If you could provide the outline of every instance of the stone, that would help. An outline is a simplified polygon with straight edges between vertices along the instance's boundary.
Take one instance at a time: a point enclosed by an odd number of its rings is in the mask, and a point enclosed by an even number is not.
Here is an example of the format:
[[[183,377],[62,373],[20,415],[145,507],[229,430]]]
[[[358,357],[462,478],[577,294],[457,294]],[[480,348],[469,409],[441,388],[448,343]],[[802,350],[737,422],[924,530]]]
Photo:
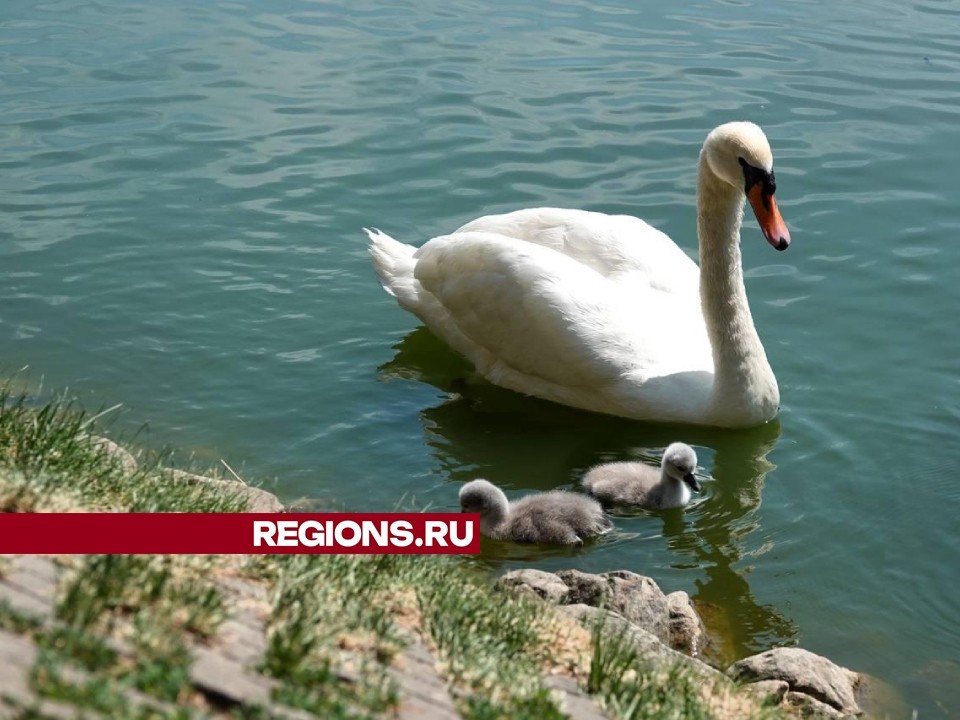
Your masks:
[[[242,705],[248,706],[263,705],[271,700],[271,690],[277,685],[277,681],[247,671],[242,663],[230,659],[217,652],[201,646],[194,649],[194,660],[189,669],[191,683],[206,696],[213,699],[215,705],[225,704],[229,706]]]
[[[555,574],[568,587],[568,594],[566,602],[570,604],[584,604],[594,607],[609,606],[609,587],[605,578],[601,575],[586,573],[576,570],[563,570]]]
[[[256,513],[278,513],[284,511],[284,507],[276,496],[260,488],[248,485],[240,481],[212,478],[187,472],[182,470],[168,468],[163,471],[164,475],[171,480],[193,484],[206,484],[213,487],[221,488],[226,492],[237,494],[247,501],[247,512]]]
[[[683,591],[677,591],[666,595],[669,620],[669,630],[670,646],[674,649],[695,657],[699,657],[707,641],[707,634],[701,618],[697,612],[689,595]]]
[[[832,720],[846,717],[843,713],[831,706],[809,695],[798,692],[790,691],[785,694],[783,704],[794,709],[799,713],[800,717],[816,720]]]
[[[52,598],[44,599],[39,599],[32,594],[3,580],[0,584],[0,601],[8,603],[13,610],[41,623],[48,622],[54,618],[55,613]]]
[[[398,694],[398,706],[395,713],[398,720],[457,720],[459,714],[445,682],[436,669],[436,659],[418,639],[405,649],[396,660],[396,664],[389,669],[391,676],[397,684]]]
[[[561,611],[578,620],[589,629],[601,626],[604,633],[608,634],[612,641],[627,643],[636,651],[638,657],[650,663],[667,667],[680,662],[703,682],[729,684],[728,680],[722,673],[703,662],[671,649],[652,633],[628,621],[616,612],[579,603],[560,607]]]
[[[554,695],[558,696],[560,709],[564,716],[570,720],[608,720],[609,716],[599,707],[597,699],[592,697],[581,690],[576,681],[570,677],[559,675],[550,675],[545,680],[544,685],[551,690]]]
[[[56,569],[54,563],[46,557],[21,555],[13,558],[8,571],[0,580],[0,598],[8,603],[14,609],[41,622],[48,622],[54,618],[54,598],[56,590]]]
[[[286,512],[309,513],[316,513],[337,512],[343,509],[332,499],[328,498],[302,497],[291,501],[285,505]]]
[[[754,696],[759,702],[771,705],[776,705],[781,703],[789,690],[789,684],[781,680],[764,680],[744,685],[744,690]]]
[[[652,633],[663,642],[671,644],[671,609],[666,596],[652,579],[629,571],[615,571],[602,574],[593,574],[575,570],[565,570],[554,573],[533,569],[523,569],[505,574],[498,582],[499,587],[536,596],[559,605],[582,605],[605,608],[618,614],[628,621]],[[698,652],[705,636],[699,617],[685,593],[686,609],[680,596],[674,599],[678,639],[683,628],[686,632],[680,645],[684,649],[695,646]]]
[[[748,682],[756,680],[781,680],[787,682],[791,692],[803,694],[828,705],[844,715],[860,715],[861,711],[856,698],[856,691],[860,681],[858,674],[835,664],[826,658],[800,648],[778,648],[743,659],[728,667],[727,674],[735,680]]]
[[[603,608],[599,608],[582,603],[560,606],[561,611],[580,622],[584,626],[591,630],[599,626],[614,634],[621,634],[631,627],[630,623],[617,613]]]
[[[33,702],[34,696],[29,683],[30,672],[36,658],[36,648],[29,639],[0,630],[0,698],[8,699],[19,705],[28,705]]]
[[[56,564],[48,557],[36,555],[19,555],[12,559],[10,569],[4,579],[40,599],[46,600],[51,603],[57,587],[58,572]]]
[[[652,579],[635,573],[623,570],[594,575],[574,570],[569,570],[556,573],[569,588],[569,602],[605,607],[616,612],[632,623],[652,633],[665,643],[670,643],[669,612],[666,596]]]
[[[256,667],[261,660],[267,649],[268,643],[263,625],[256,626],[238,621],[232,618],[228,618],[219,625],[217,636],[217,640],[220,646],[220,652],[227,658],[235,661],[246,667]]]
[[[496,586],[501,589],[539,597],[554,604],[565,604],[569,598],[570,592],[567,586],[556,574],[535,569],[522,569],[509,572],[497,580]]]
[[[126,475],[133,475],[138,469],[138,463],[135,457],[127,450],[112,440],[102,436],[90,436],[90,442],[93,447],[100,450],[101,453],[111,458]]]

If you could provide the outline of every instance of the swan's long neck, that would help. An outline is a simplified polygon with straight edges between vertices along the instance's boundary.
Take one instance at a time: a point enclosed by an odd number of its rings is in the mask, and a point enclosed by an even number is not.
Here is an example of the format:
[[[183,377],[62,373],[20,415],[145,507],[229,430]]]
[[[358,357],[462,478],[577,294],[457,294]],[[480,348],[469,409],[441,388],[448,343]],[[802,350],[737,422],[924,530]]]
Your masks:
[[[700,262],[700,290],[702,311],[712,348],[715,375],[711,403],[714,413],[760,422],[774,415],[780,402],[777,384],[755,327],[749,307],[743,277],[740,235],[745,198],[742,192],[716,176],[709,166],[705,152],[701,152],[698,176],[698,227]]]

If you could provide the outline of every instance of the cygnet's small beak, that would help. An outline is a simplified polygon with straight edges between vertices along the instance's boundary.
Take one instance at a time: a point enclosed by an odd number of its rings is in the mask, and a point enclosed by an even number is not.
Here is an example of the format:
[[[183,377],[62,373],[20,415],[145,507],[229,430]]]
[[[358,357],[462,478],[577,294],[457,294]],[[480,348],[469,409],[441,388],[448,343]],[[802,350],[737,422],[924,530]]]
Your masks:
[[[683,478],[684,482],[696,493],[701,493],[702,489],[701,483],[699,481],[693,473],[687,473]]]

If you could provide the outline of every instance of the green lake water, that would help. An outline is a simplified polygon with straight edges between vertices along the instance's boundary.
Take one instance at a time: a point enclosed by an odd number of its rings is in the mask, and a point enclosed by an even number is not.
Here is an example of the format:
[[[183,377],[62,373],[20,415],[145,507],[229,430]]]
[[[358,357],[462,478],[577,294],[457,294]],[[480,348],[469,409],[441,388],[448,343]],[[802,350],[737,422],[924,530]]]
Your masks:
[[[485,544],[482,566],[634,570],[694,596],[717,638],[714,655],[729,660],[781,644],[796,644],[886,681],[922,719],[960,716],[960,623],[957,618],[960,445],[960,295],[956,156],[960,141],[960,4],[939,0],[874,1],[528,2],[412,0],[336,3],[299,1],[190,3],[173,0],[5,0],[0,10],[0,359],[4,376],[27,377],[31,387],[71,390],[89,409],[124,404],[113,430],[152,448],[177,447],[209,467],[224,458],[247,478],[266,481],[284,500],[310,496],[349,510],[454,509],[461,482],[481,475],[517,493],[575,485],[585,468],[601,460],[651,457],[673,439],[696,445],[706,479],[704,496],[685,512],[618,517],[616,535],[578,552]],[[480,215],[542,204],[640,215],[695,253],[694,191],[697,153],[708,129],[730,119],[752,119],[765,129],[775,152],[780,206],[794,239],[787,253],[772,252],[751,219],[743,233],[744,265],[753,314],[779,382],[783,407],[776,423],[743,433],[644,425],[560,408],[464,379],[469,369],[380,290],[369,263],[361,227],[371,224],[416,245]]]

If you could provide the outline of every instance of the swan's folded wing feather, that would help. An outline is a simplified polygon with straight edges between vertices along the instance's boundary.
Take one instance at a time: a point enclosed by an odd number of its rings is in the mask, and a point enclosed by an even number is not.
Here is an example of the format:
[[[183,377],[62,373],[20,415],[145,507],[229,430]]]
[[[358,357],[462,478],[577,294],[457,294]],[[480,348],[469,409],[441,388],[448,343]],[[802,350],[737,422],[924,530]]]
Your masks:
[[[647,287],[629,288],[616,283],[569,257],[544,247],[485,232],[460,232],[431,240],[416,253],[415,277],[428,297],[423,298],[424,319],[430,327],[474,363],[482,374],[496,381],[498,376],[517,373],[565,388],[580,387],[598,389],[630,372],[637,378],[646,374],[656,375],[659,367],[675,368],[679,359],[670,352],[670,343],[644,341],[655,339],[664,314],[677,300],[670,295]]]
[[[637,217],[625,215],[609,215],[585,210],[543,207],[525,209],[503,214],[486,216],[473,220],[454,233],[488,232],[542,246],[565,255],[607,277],[614,279],[623,273],[640,277],[652,288],[667,292],[688,291],[690,282],[696,283],[699,273],[697,266],[667,235]]]

